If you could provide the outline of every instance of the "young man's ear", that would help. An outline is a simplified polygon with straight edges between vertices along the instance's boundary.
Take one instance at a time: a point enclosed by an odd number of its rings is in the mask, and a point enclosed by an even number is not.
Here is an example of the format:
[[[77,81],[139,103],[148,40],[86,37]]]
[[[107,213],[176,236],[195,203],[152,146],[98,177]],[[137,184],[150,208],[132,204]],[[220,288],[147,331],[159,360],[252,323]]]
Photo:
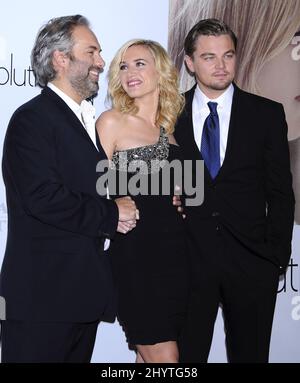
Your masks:
[[[184,59],[185,64],[187,71],[190,73],[188,74],[194,75],[195,72],[194,67],[193,59],[190,56],[186,55],[185,54]]]

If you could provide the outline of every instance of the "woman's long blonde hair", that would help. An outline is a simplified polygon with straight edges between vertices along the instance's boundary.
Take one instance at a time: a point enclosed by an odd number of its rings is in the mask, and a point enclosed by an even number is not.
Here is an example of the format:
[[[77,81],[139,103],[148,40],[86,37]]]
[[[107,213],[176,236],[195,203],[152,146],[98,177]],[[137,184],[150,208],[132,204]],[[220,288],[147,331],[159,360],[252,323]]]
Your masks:
[[[184,40],[190,29],[201,19],[216,18],[226,23],[235,33],[238,39],[238,62],[235,82],[241,87],[251,92],[259,93],[257,82],[258,75],[264,64],[280,53],[290,42],[300,26],[300,0],[170,0],[169,45],[170,56],[180,71],[180,84],[183,91],[188,89],[194,84],[194,78],[187,74],[184,63]]]
[[[119,49],[110,65],[108,75],[108,96],[111,100],[114,108],[123,113],[135,115],[138,111],[138,107],[136,106],[133,98],[129,97],[122,87],[120,80],[120,64],[123,60],[124,55],[128,48],[134,46],[143,46],[147,48],[153,56],[159,77],[159,102],[156,119],[156,124],[165,128],[167,134],[173,133],[176,120],[184,105],[184,97],[179,93],[178,82],[178,74],[177,70],[173,64],[164,48],[157,42],[149,40],[138,39],[134,39],[127,42]]]

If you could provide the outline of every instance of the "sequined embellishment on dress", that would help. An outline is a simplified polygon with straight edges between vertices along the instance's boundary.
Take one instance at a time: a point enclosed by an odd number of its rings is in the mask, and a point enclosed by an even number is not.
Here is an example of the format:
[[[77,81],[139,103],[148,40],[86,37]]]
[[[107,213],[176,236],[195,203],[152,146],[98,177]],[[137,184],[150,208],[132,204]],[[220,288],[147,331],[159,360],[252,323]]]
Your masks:
[[[117,151],[113,154],[111,164],[111,168],[115,168],[116,170],[129,172],[134,173],[149,174],[158,172],[165,164],[169,154],[169,141],[167,136],[163,127],[160,127],[160,135],[157,143],[151,145],[147,145],[135,148],[125,150]]]

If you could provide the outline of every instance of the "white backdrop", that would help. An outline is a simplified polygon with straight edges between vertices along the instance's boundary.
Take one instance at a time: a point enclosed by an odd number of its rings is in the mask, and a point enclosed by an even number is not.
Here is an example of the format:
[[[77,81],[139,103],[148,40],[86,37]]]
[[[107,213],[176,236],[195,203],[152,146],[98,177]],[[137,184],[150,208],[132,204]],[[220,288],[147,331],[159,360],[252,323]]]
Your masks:
[[[69,1],[53,0],[46,6],[38,6],[35,0],[5,2],[0,0],[1,17],[0,34],[0,142],[1,148],[0,153],[2,157],[2,144],[9,119],[16,108],[39,92],[39,88],[33,87],[34,78],[30,68],[30,52],[37,32],[41,25],[53,17],[81,13],[89,19],[103,49],[103,57],[108,65],[117,49],[127,40],[138,37],[147,38],[159,41],[163,46],[167,48],[168,24],[168,0],[130,0],[126,2],[122,0],[91,0],[87,2],[76,0]],[[292,263],[287,273],[286,279],[281,281],[275,315],[270,358],[270,362],[300,362],[300,295],[299,291],[300,279],[299,263],[300,259],[300,226],[295,226],[294,233]],[[128,350],[125,338],[120,327],[117,322],[113,324],[102,323],[99,327],[97,339],[92,362],[133,362],[135,358],[134,353]],[[222,316],[220,311],[215,328],[215,333],[209,362],[226,362]],[[4,185],[0,179],[0,265],[4,254],[7,229],[7,217]],[[95,102],[98,114],[105,109],[104,104],[106,89],[106,70],[100,81],[100,94]]]

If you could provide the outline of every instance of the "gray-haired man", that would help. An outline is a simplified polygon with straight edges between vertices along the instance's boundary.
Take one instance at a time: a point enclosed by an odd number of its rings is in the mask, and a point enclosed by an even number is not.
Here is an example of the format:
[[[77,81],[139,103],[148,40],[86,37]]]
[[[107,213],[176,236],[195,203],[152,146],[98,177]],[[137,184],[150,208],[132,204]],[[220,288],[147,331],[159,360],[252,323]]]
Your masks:
[[[8,211],[8,236],[0,283],[0,295],[4,297],[7,304],[6,321],[2,321],[2,362],[89,362],[91,357],[99,320],[113,320],[115,316],[114,291],[109,259],[103,250],[104,238],[111,238],[116,230],[127,232],[135,226],[136,212],[135,204],[129,197],[113,201],[97,194],[96,189],[97,176],[96,164],[107,157],[100,145],[97,149],[85,128],[82,118],[80,104],[97,93],[99,76],[104,66],[99,43],[84,17],[78,15],[51,19],[39,32],[32,53],[32,66],[38,83],[43,89],[41,94],[20,107],[14,114],[9,124],[5,140],[3,156],[3,174],[6,188]]]

